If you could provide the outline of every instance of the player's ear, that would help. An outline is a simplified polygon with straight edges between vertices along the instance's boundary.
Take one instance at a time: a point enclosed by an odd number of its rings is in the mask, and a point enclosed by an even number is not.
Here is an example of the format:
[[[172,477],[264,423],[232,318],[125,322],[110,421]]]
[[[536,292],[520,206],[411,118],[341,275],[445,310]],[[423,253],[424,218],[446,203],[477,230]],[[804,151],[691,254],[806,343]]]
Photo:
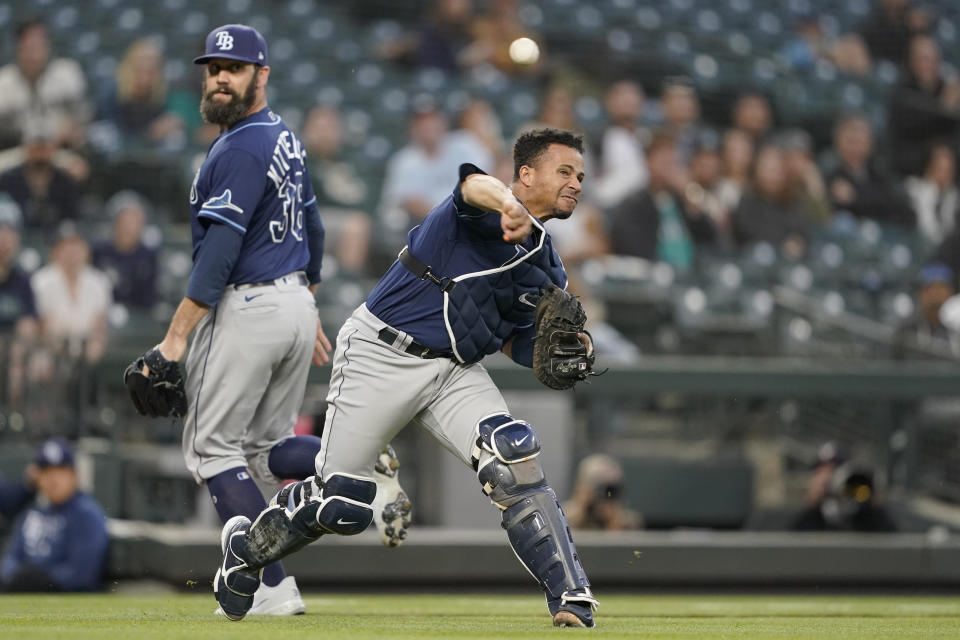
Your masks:
[[[534,168],[528,165],[522,165],[519,170],[519,177],[520,181],[524,186],[528,187],[532,186],[535,170]]]
[[[257,75],[257,86],[260,88],[264,87],[267,83],[270,71],[270,66],[263,66],[259,67]]]

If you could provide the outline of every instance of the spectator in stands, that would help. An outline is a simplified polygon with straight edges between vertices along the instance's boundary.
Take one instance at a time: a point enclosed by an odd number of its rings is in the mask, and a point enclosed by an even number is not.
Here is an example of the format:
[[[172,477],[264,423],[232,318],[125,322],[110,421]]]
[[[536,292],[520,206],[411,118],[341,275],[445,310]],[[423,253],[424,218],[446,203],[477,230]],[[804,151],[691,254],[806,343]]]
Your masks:
[[[650,177],[647,187],[624,200],[613,212],[610,232],[611,252],[620,255],[628,255],[665,262],[680,270],[688,270],[694,265],[696,245],[708,245],[715,242],[716,232],[709,216],[699,211],[687,211],[681,196],[689,182],[686,171],[679,161],[675,139],[668,130],[655,134],[647,151],[647,161]]]
[[[175,97],[168,89],[165,78],[162,46],[156,38],[148,37],[136,41],[129,46],[116,69],[114,84],[106,89],[98,107],[97,120],[109,124],[118,136],[122,148],[144,148],[170,150],[180,150],[185,146],[187,138],[186,125],[182,117],[173,111],[171,102]]]
[[[731,118],[733,128],[743,131],[750,135],[756,145],[763,143],[770,132],[773,125],[773,111],[768,97],[759,91],[749,90],[740,94],[733,106]]]
[[[425,68],[439,69],[451,73],[460,72],[464,52],[472,39],[471,29],[473,8],[471,0],[434,0],[427,9],[422,25],[417,33],[406,35],[380,45],[379,52],[381,56],[399,63]]]
[[[859,33],[874,60],[885,60],[899,66],[906,61],[910,41],[913,36],[929,32],[932,25],[931,14],[911,0],[875,0],[874,11],[860,28]]]
[[[143,239],[148,216],[149,205],[140,195],[132,191],[121,191],[111,197],[104,206],[108,218],[113,220],[113,233],[111,238],[95,244],[92,253],[92,265],[104,273],[113,284],[113,300],[132,309],[143,311],[150,311],[157,302],[158,253],[157,246],[149,246]]]
[[[935,40],[928,36],[919,36],[910,41],[908,65],[900,81],[892,92],[889,110],[889,134],[894,168],[902,175],[920,175],[924,172],[925,161],[931,147],[939,142],[955,147],[960,141],[960,79],[946,76],[941,67],[940,50]]]
[[[381,221],[390,237],[386,239],[392,246],[406,234],[410,227],[419,223],[435,205],[449,195],[449,184],[455,184],[458,178],[458,168],[461,163],[470,162],[485,170],[493,170],[495,161],[481,144],[473,149],[465,149],[463,144],[454,145],[450,143],[446,116],[434,107],[414,112],[411,119],[409,143],[393,155],[388,162],[380,207]]]
[[[0,567],[0,590],[11,592],[63,591],[91,591],[99,589],[106,560],[109,541],[103,510],[91,496],[79,490],[73,452],[66,442],[54,439],[42,443],[35,460],[37,490],[43,501],[38,501],[18,519],[12,541]]]
[[[111,302],[111,285],[108,277],[102,272],[90,266],[90,251],[87,241],[75,231],[67,227],[51,251],[51,263],[34,273],[31,280],[44,337],[48,340],[55,351],[92,363],[100,360],[105,352],[107,333],[107,315]]]
[[[941,316],[941,310],[946,302],[956,294],[956,273],[953,267],[960,266],[960,258],[956,253],[940,254],[958,249],[956,231],[948,237],[948,241],[943,243],[931,262],[922,268],[919,280],[919,287],[916,293],[916,311],[911,318],[898,327],[893,339],[893,356],[899,359],[919,355],[928,357],[932,354],[946,358],[957,358],[960,354],[960,344],[955,330],[945,325]]]
[[[897,529],[896,524],[878,498],[872,470],[865,465],[855,463],[850,460],[849,453],[834,443],[827,443],[819,449],[817,466],[813,472],[807,490],[807,507],[798,515],[791,529],[805,531],[825,531],[891,532]]]
[[[610,243],[608,239],[604,212],[588,202],[578,206],[577,215],[560,223],[547,223],[546,227],[557,251],[564,263],[571,281],[578,276],[572,267],[592,258],[599,258],[608,254],[610,249]],[[577,295],[586,295],[585,291]],[[581,291],[586,287],[580,286]]]
[[[665,80],[661,95],[661,107],[665,125],[676,141],[676,150],[677,156],[682,166],[688,166],[701,131],[700,122],[700,106],[695,86],[688,77],[670,77]]]
[[[572,90],[562,83],[555,83],[546,90],[542,97],[539,111],[535,119],[524,124],[519,128],[518,135],[523,132],[548,127],[566,130],[578,130],[578,125],[574,105],[575,100]]]
[[[831,218],[832,211],[823,176],[812,155],[812,141],[810,135],[802,129],[794,128],[784,131],[776,137],[775,142],[784,152],[788,182],[808,218],[814,223],[825,223]]]
[[[39,330],[33,293],[30,284],[30,278],[16,263],[20,247],[20,233],[22,218],[18,204],[3,195],[0,199],[0,334],[23,341],[33,341],[39,334]]]
[[[308,113],[305,119],[301,136],[311,173],[314,177],[314,190],[319,207],[366,209],[372,204],[368,186],[351,163],[344,156],[344,133],[341,115],[337,108],[329,106],[315,106]]]
[[[472,40],[472,31],[473,8],[471,0],[436,0],[433,10],[429,12],[416,44],[415,59],[417,66],[424,68],[438,68],[451,73],[457,72],[464,66],[468,66],[471,61],[464,59],[464,52]]]
[[[7,363],[6,399],[13,407],[19,407],[26,382],[47,376],[50,372],[44,372],[39,353],[34,352],[40,332],[34,297],[29,277],[16,263],[20,245],[20,231],[22,220],[18,205],[5,196],[0,201],[0,345]]]
[[[54,123],[55,144],[76,148],[83,145],[84,129],[91,115],[86,96],[86,81],[80,66],[73,59],[51,58],[51,45],[45,23],[41,19],[34,18],[18,23],[16,31],[16,60],[0,69],[0,150],[20,144],[23,137],[26,121],[30,119],[49,119]]]
[[[717,189],[721,204],[727,211],[734,211],[738,205],[743,192],[747,187],[752,177],[755,151],[754,140],[745,132],[738,129],[729,129],[723,134],[721,150],[721,175]]]
[[[333,107],[317,106],[308,113],[303,127],[302,138],[318,205],[326,232],[325,240],[330,252],[335,258],[339,269],[349,275],[362,275],[367,268],[371,231],[371,218],[372,206],[370,190],[364,178],[359,175],[354,164],[345,159],[343,153],[343,127],[339,111]]]
[[[917,216],[917,223],[920,232],[926,240],[935,245],[940,243],[955,227],[960,198],[956,183],[956,155],[953,148],[945,144],[937,144],[930,150],[923,176],[907,176],[905,187]]]
[[[834,210],[845,210],[858,219],[872,219],[879,223],[896,224],[911,228],[915,227],[915,216],[905,195],[892,179],[878,168],[873,158],[873,138],[869,122],[863,115],[854,114],[840,117],[834,129],[834,150],[839,164],[827,178],[828,192]]]
[[[960,357],[960,330],[948,319],[949,327],[945,325],[941,311],[945,303],[957,294],[957,284],[960,273],[960,226],[955,225],[938,245],[926,262],[920,273],[919,286],[916,297],[917,311],[914,317],[898,329],[895,339],[895,355],[904,357],[918,348],[928,354],[932,352],[944,357],[953,358]]]
[[[824,33],[820,26],[819,15],[812,13],[806,13],[797,18],[794,29],[794,36],[790,38],[780,51],[782,57],[793,70],[809,70],[822,61],[830,63],[843,73],[860,77],[869,73],[871,65],[869,52],[861,38],[856,34],[847,34],[834,38]]]
[[[457,123],[457,128],[450,133],[450,139],[453,146],[461,145],[471,151],[479,146],[485,148],[491,157],[498,161],[504,157],[505,147],[502,125],[490,103],[482,99],[472,99],[460,114]]]
[[[438,69],[454,75],[476,63],[468,53],[473,37],[474,10],[472,0],[435,0],[428,5],[421,24],[415,32],[405,34],[377,45],[377,55],[399,64],[426,69]]]
[[[693,154],[688,171],[690,180],[683,192],[685,206],[688,211],[701,211],[710,218],[717,233],[717,244],[719,248],[728,249],[733,247],[731,211],[725,207],[721,196],[722,162],[716,133],[711,131],[708,135],[702,135]]]
[[[574,489],[571,498],[562,506],[571,527],[575,529],[589,529],[610,531],[633,530],[641,527],[640,515],[625,505],[622,499],[624,478],[620,465],[614,458],[603,454],[593,454],[583,459],[578,465]]]
[[[802,256],[806,249],[810,220],[791,187],[788,177],[784,152],[774,145],[767,145],[758,150],[751,187],[745,192],[733,214],[734,237],[739,246],[747,246],[760,242],[765,242],[777,248],[787,258],[796,259]]]
[[[475,21],[472,28],[474,37],[467,49],[463,51],[460,58],[461,64],[470,67],[488,63],[503,73],[514,74],[526,74],[537,73],[543,67],[546,54],[543,40],[534,33],[519,20],[516,0],[491,0],[487,13]],[[540,49],[539,62],[525,66],[515,64],[509,55],[509,45],[519,37],[528,37],[539,43]]]
[[[615,207],[634,191],[638,191],[646,186],[648,177],[644,147],[644,141],[650,136],[641,126],[645,98],[641,85],[631,80],[622,80],[611,85],[606,94],[605,105],[608,123],[598,138],[599,142],[596,149],[596,176],[593,180],[592,197],[601,208]]]
[[[18,204],[23,212],[25,228],[48,234],[64,221],[77,219],[79,212],[79,201],[83,190],[81,185],[66,171],[54,163],[56,148],[54,126],[49,120],[28,120],[23,133],[23,162],[0,174],[0,191],[8,193]]]

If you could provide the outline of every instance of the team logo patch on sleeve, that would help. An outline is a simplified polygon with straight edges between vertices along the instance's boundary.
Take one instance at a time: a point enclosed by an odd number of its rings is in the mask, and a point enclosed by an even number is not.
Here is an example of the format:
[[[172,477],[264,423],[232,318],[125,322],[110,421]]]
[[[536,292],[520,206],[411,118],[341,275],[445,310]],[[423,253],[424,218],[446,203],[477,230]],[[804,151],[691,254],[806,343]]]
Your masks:
[[[243,210],[231,202],[232,193],[230,189],[226,189],[221,195],[213,197],[204,202],[202,206],[203,209],[228,209],[242,214]]]

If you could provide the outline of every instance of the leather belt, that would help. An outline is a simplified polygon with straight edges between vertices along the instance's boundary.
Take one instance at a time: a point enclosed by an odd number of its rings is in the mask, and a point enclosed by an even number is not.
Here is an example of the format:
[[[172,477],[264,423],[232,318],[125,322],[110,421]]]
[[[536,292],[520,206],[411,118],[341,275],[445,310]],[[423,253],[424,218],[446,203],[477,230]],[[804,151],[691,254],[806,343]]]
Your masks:
[[[412,339],[409,344],[401,350],[407,353],[424,359],[449,358],[450,355],[433,350],[420,344]],[[379,331],[378,336],[379,340],[389,345],[394,346],[399,335],[398,333],[389,328],[385,327]]]
[[[287,284],[286,279],[292,278],[296,278],[297,283],[304,286],[308,286],[309,282],[304,272],[298,271],[271,280],[259,282],[236,284],[234,285],[234,289],[238,291],[260,286]]]

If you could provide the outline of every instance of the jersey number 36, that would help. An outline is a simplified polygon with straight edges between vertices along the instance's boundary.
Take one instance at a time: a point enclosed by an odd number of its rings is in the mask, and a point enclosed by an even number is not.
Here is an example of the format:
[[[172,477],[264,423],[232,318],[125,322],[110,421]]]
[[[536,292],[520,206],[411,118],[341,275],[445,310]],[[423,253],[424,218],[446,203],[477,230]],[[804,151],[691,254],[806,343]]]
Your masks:
[[[297,170],[294,174],[295,184],[291,183],[289,174],[279,186],[277,195],[281,202],[283,215],[281,220],[272,220],[269,224],[270,234],[274,243],[282,243],[288,232],[299,242],[303,240],[303,229],[302,186],[303,172]]]

